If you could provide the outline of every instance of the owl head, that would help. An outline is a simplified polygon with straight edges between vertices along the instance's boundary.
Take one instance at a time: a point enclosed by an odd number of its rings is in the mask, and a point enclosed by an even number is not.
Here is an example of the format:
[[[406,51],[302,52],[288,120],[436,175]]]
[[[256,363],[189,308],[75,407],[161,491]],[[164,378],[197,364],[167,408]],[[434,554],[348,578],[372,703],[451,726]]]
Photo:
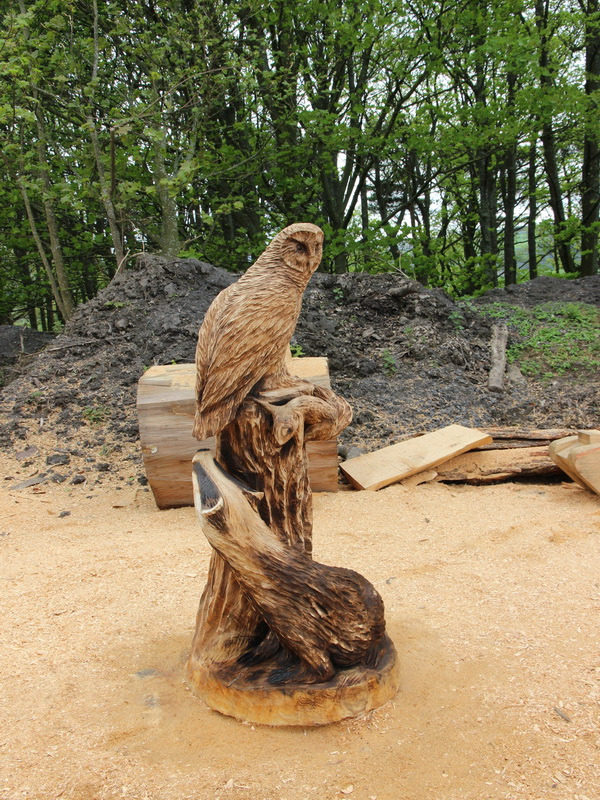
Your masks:
[[[275,238],[274,243],[277,247],[279,256],[289,269],[308,278],[317,268],[321,260],[324,236],[322,230],[317,226],[310,223],[294,223],[281,231]]]

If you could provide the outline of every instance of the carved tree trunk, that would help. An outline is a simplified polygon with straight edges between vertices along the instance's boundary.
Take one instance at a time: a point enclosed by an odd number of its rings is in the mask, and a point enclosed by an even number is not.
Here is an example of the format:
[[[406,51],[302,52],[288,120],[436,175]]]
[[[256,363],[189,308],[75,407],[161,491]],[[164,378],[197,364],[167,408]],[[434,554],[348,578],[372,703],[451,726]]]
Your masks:
[[[314,395],[303,395],[282,406],[272,405],[273,413],[251,397],[241,406],[237,418],[217,436],[217,462],[233,477],[238,479],[255,491],[265,493],[258,506],[258,512],[265,523],[284,544],[312,556],[312,497],[308,476],[304,441],[328,439],[338,435],[351,421],[351,409],[346,402],[327,389],[314,386]],[[201,600],[197,618],[197,627],[192,649],[192,658],[200,663],[220,663],[239,658],[259,636],[264,625],[221,556],[212,552],[208,581]],[[301,432],[282,445],[274,439],[274,424],[290,404],[302,410]]]
[[[237,418],[218,437],[217,461],[205,450],[194,458],[196,507],[204,532],[213,547],[207,584],[201,599],[188,670],[189,685],[214,709],[251,721],[272,724],[323,724],[377,707],[396,694],[398,682],[395,651],[386,634],[381,597],[366,579],[350,570],[322,565],[312,560],[312,507],[304,441],[335,437],[351,420],[349,404],[326,388],[310,387],[314,394],[300,394],[286,389],[248,398],[240,407]]]
[[[331,391],[294,377],[288,369],[289,342],[299,316],[302,292],[320,260],[324,232],[310,223],[296,223],[279,232],[265,251],[238,282],[222,291],[212,303],[200,329],[196,354],[197,379],[194,436],[201,441],[214,434],[217,438],[216,461],[208,449],[198,450],[193,460],[194,503],[202,529],[213,548],[207,586],[201,599],[187,675],[191,688],[215,710],[250,721],[276,725],[322,724],[367,711],[394,697],[398,684],[395,649],[385,633],[383,600],[366,578],[351,570],[323,565],[312,560],[312,504],[304,442],[334,438],[351,420],[351,408]]]

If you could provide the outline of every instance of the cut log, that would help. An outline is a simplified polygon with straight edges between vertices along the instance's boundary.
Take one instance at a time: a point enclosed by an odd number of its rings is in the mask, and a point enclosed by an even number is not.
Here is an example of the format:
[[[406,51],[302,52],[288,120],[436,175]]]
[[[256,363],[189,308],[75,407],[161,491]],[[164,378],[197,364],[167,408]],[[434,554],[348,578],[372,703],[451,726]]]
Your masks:
[[[193,492],[191,474],[193,454],[201,447],[208,446],[214,451],[214,438],[200,443],[192,435],[195,407],[195,388],[196,372],[194,364],[152,366],[138,381],[137,408],[143,457],[147,476],[157,504],[160,509],[193,505]],[[307,442],[306,447],[309,463],[309,477],[313,491],[338,491],[337,439]],[[289,370],[323,388],[330,388],[327,358],[293,358]]]
[[[544,446],[491,451],[473,451],[455,457],[436,468],[437,475],[436,480],[480,484],[504,480],[531,475],[542,475],[559,474],[560,471],[550,456],[548,445]]]
[[[516,439],[535,440],[539,439],[549,441],[564,437],[577,432],[572,429],[554,428],[545,429],[516,427],[500,427],[492,426],[485,429],[494,439]]]
[[[454,424],[438,430],[343,462],[340,467],[352,485],[360,489],[377,490],[417,473],[438,465],[459,454],[478,446],[493,441],[489,435],[481,431]]]
[[[600,431],[596,430],[578,431],[577,436],[570,436],[552,443],[549,448],[551,456],[559,467],[581,486],[600,495]]]
[[[492,391],[500,392],[503,391],[504,374],[506,366],[506,349],[508,338],[508,330],[506,324],[502,323],[493,326],[492,330],[491,353],[491,366],[488,381],[488,388]]]
[[[520,447],[532,447],[541,446],[557,439],[572,435],[577,431],[570,429],[529,429],[516,427],[510,428],[489,427],[485,430],[493,437],[493,441],[489,444],[484,445],[474,449],[481,450],[508,449]]]

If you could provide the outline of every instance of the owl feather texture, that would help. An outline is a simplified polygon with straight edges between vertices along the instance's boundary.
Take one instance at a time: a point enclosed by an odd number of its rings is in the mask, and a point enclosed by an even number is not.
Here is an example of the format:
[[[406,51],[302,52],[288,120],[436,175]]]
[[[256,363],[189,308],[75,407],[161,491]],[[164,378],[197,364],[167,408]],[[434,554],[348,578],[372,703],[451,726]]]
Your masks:
[[[199,441],[221,432],[235,417],[239,407],[250,393],[292,386],[300,380],[290,374],[287,368],[289,344],[298,320],[303,293],[310,278],[320,263],[324,236],[320,228],[310,223],[295,223],[280,231],[257,260],[238,281],[221,292],[209,307],[199,332],[196,354],[196,411],[193,434]]]

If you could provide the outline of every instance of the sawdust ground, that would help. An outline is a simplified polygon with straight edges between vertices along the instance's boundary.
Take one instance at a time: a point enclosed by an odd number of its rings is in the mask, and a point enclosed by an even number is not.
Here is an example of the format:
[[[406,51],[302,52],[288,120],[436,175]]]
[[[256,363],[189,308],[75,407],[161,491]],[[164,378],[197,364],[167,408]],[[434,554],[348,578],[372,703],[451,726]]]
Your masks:
[[[386,603],[388,625],[402,664],[402,689],[394,701],[365,717],[317,729],[271,729],[243,724],[210,711],[186,689],[181,677],[210,554],[191,509],[157,512],[151,494],[139,488],[45,486],[20,492],[0,491],[0,588],[2,600],[0,658],[0,799],[85,800],[123,797],[132,800],[329,800],[346,797],[358,800],[543,800],[547,798],[593,800],[600,797],[600,499],[573,486],[541,483],[476,487],[427,484],[416,487],[394,486],[375,494],[350,492],[315,496],[315,555],[318,560],[360,570],[378,587]]]

